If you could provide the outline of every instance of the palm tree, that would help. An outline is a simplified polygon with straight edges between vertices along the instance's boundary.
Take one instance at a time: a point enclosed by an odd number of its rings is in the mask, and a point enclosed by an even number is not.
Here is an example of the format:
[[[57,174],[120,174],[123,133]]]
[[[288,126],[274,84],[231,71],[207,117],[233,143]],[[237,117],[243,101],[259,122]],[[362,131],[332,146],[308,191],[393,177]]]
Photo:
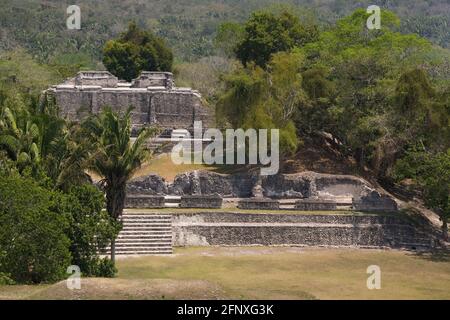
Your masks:
[[[20,168],[23,168],[28,165],[36,166],[40,162],[41,156],[39,146],[40,134],[39,127],[32,121],[28,119],[21,125],[18,124],[15,116],[11,110],[7,107],[2,110],[0,117],[0,147],[6,151],[8,155],[12,160],[16,161]]]
[[[119,220],[123,212],[126,193],[126,184],[136,171],[150,155],[150,151],[145,146],[146,141],[151,137],[155,135],[158,130],[155,128],[146,128],[141,131],[134,142],[130,139],[131,133],[131,108],[122,116],[113,112],[110,108],[106,108],[98,115],[92,116],[85,121],[82,126],[88,135],[88,141],[92,141],[92,152],[88,166],[88,168],[102,177],[101,184],[105,191],[106,195],[106,206],[109,214],[114,220]],[[111,243],[111,259],[114,264],[115,258],[115,240],[113,239]]]

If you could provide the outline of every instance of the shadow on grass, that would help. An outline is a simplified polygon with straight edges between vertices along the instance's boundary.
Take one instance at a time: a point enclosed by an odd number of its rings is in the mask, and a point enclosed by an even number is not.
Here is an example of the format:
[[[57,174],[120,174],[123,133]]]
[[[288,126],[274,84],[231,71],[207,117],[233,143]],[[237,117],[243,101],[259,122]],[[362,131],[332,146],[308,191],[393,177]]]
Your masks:
[[[434,250],[427,252],[417,252],[414,254],[415,256],[429,261],[436,262],[450,262],[450,250],[446,249],[441,249],[439,250]]]

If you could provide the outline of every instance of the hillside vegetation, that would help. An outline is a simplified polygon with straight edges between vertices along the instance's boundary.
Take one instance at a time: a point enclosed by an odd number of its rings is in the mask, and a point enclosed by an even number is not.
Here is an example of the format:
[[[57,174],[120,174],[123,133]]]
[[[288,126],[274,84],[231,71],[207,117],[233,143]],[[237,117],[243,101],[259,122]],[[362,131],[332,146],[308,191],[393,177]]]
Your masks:
[[[165,38],[173,49],[177,58],[183,61],[192,61],[201,57],[213,55],[215,50],[213,41],[218,25],[224,21],[243,22],[254,11],[280,2],[272,0],[222,0],[218,1],[200,0],[175,0],[170,2],[163,0],[100,0],[94,1],[80,0],[76,3],[81,7],[82,23],[82,31],[69,31],[66,27],[66,8],[71,2],[55,0],[38,1],[32,0],[0,0],[0,49],[9,50],[19,46],[26,47],[38,60],[55,63],[75,62],[88,67],[96,67],[96,63],[101,61],[101,50],[106,41],[116,36],[125,29],[130,20],[135,20],[139,26],[150,29],[159,36]],[[324,28],[358,8],[364,8],[372,4],[377,4],[386,9],[392,10],[400,16],[402,23],[399,28],[402,32],[419,34],[442,46],[448,46],[450,42],[450,34],[448,30],[450,23],[450,3],[445,0],[399,0],[395,1],[319,0],[314,1],[298,0],[288,0],[283,2],[303,7],[303,17],[315,17]]]

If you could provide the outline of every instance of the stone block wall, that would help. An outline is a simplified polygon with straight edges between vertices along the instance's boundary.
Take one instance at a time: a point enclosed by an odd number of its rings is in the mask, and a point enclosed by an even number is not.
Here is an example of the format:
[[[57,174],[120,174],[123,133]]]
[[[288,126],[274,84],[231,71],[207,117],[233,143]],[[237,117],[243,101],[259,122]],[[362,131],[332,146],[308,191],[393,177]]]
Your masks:
[[[238,207],[239,209],[256,210],[278,210],[280,205],[279,201],[268,199],[244,199],[239,201],[238,202]]]
[[[188,196],[183,196],[181,197],[180,206],[182,208],[221,208],[222,206],[223,199],[219,196],[207,195],[192,195]]]
[[[158,125],[163,128],[180,129],[192,129],[194,121],[202,121],[205,128],[213,125],[215,118],[213,110],[203,105],[203,100],[198,92],[189,88],[179,88],[173,87],[173,77],[172,73],[143,72],[140,77],[129,83],[119,82],[117,78],[106,72],[91,71],[93,72],[81,72],[75,77],[61,84],[52,87],[45,92],[53,96],[59,109],[59,115],[71,121],[80,121],[90,114],[97,114],[107,105],[115,111],[124,112],[131,106],[134,108],[132,112],[132,126],[138,128],[148,125]]]
[[[228,245],[232,246],[257,245],[327,246],[350,247],[424,249],[429,248],[435,243],[433,236],[419,229],[403,218],[392,216],[364,215],[309,215],[287,214],[248,214],[227,212],[222,213],[210,212],[192,214],[178,213],[172,215],[173,241],[174,246],[201,246]]]
[[[136,195],[132,196],[127,196],[125,200],[125,208],[135,208],[139,209],[146,208],[164,208],[165,206],[165,197],[163,196],[140,195],[139,195]]]
[[[312,200],[305,199],[301,200],[297,200],[295,203],[295,209],[299,210],[310,211],[332,211],[337,210],[337,203],[333,201],[329,200]]]

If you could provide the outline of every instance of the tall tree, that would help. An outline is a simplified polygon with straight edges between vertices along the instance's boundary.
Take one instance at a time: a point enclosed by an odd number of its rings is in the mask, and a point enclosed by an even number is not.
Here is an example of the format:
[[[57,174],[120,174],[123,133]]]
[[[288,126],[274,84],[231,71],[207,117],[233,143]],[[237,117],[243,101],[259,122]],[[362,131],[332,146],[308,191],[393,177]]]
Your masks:
[[[103,63],[109,71],[121,79],[130,81],[138,76],[141,71],[171,71],[173,62],[173,54],[170,48],[167,47],[164,40],[154,35],[152,32],[139,29],[135,23],[130,23],[127,31],[121,34],[119,38],[115,40],[111,40],[106,43],[103,52]]]
[[[305,25],[300,22],[299,18],[286,11],[282,12],[278,15],[268,12],[263,11],[253,13],[249,20],[245,24],[244,29],[245,29],[242,41],[236,46],[236,54],[238,59],[246,66],[249,62],[254,62],[259,66],[264,68],[271,58],[272,54],[282,51],[287,51],[295,47],[301,46],[316,39],[318,35],[318,31],[316,25]]]
[[[92,116],[85,121],[82,125],[87,135],[88,140],[91,141],[93,148],[88,167],[102,177],[101,184],[106,192],[106,206],[109,214],[114,220],[119,220],[123,212],[126,193],[126,184],[136,171],[150,155],[150,153],[145,145],[148,139],[158,132],[155,128],[146,128],[141,131],[134,142],[131,139],[131,107],[123,116],[113,112],[110,108],[106,108],[98,115]],[[114,264],[115,258],[115,239],[111,244],[111,259]]]

